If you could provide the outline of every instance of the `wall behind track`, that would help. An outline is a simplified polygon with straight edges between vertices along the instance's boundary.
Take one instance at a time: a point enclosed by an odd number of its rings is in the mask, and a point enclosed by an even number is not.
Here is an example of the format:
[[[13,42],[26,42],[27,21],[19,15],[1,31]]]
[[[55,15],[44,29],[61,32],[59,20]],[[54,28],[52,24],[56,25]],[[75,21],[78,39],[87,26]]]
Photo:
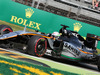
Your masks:
[[[18,25],[23,26],[27,25],[27,27],[35,30],[39,30],[39,31],[47,33],[51,33],[55,31],[59,31],[60,27],[61,28],[60,24],[64,24],[70,26],[70,28],[68,29],[76,31],[84,37],[86,37],[87,33],[95,34],[96,35],[100,36],[100,28],[92,25],[88,24],[78,21],[64,17],[57,15],[41,10],[34,8],[24,5],[14,2],[11,0],[0,0],[0,20],[1,20],[11,23]],[[99,45],[100,47],[100,43],[99,41],[98,48],[100,48]]]

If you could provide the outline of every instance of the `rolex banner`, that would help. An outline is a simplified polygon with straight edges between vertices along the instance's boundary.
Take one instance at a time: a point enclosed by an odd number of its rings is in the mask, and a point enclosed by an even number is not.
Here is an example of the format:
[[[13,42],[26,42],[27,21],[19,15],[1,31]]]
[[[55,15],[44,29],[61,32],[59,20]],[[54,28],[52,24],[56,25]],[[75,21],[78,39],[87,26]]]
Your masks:
[[[11,23],[18,25],[23,26],[27,25],[27,27],[35,30],[39,30],[39,31],[47,33],[51,33],[55,31],[59,31],[60,27],[61,28],[60,24],[64,24],[69,26],[70,28],[68,29],[75,31],[76,31],[84,37],[86,37],[87,33],[95,34],[96,35],[100,36],[100,28],[95,26],[91,25],[78,21],[74,20],[64,17],[60,16],[44,11],[34,8],[18,3],[14,2],[11,0],[0,0],[0,20],[1,20]],[[99,48],[100,42],[98,45],[99,50],[100,48],[100,46]]]

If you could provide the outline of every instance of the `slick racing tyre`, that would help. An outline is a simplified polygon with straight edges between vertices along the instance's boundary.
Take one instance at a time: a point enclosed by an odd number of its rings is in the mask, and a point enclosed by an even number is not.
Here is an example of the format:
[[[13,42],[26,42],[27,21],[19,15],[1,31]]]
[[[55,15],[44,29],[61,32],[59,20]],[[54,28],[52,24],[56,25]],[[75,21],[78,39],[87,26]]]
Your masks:
[[[46,51],[47,47],[47,42],[45,38],[38,36],[32,36],[30,40],[28,41],[28,45],[27,52],[32,55],[34,55],[40,57],[44,55]]]
[[[0,35],[6,34],[10,32],[13,32],[12,28],[10,26],[4,25],[0,25]]]

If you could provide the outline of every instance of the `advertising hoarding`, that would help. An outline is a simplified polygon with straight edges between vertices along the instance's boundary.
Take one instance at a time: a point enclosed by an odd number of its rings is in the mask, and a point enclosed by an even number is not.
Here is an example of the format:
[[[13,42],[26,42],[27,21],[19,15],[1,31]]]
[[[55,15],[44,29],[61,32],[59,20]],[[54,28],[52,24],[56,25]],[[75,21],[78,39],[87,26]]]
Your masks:
[[[51,33],[55,31],[59,31],[60,27],[61,28],[60,24],[64,24],[69,26],[70,28],[68,29],[75,31],[76,31],[81,35],[84,37],[86,37],[87,33],[95,34],[96,35],[100,36],[99,32],[100,30],[100,28],[92,25],[88,24],[75,20],[64,17],[57,15],[44,11],[34,8],[24,5],[14,2],[11,0],[0,0],[0,11],[1,9],[0,16],[0,20],[1,20],[11,23],[21,26],[25,27],[23,26],[27,25],[27,27],[35,30],[39,30],[39,31],[47,33]],[[100,46],[100,43],[98,43],[98,47],[100,50],[99,44]]]

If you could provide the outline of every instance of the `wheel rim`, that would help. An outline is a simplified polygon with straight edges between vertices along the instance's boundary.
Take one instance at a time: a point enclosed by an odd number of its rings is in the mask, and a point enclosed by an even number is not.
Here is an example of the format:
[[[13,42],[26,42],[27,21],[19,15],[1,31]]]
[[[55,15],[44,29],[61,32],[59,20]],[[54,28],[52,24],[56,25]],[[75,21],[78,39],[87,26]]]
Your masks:
[[[40,43],[42,44],[37,45],[37,50],[40,52],[44,50],[45,49],[44,44]]]
[[[37,56],[43,56],[45,54],[47,46],[47,43],[45,39],[44,38],[40,38],[40,40],[39,38],[35,46],[35,52]]]

